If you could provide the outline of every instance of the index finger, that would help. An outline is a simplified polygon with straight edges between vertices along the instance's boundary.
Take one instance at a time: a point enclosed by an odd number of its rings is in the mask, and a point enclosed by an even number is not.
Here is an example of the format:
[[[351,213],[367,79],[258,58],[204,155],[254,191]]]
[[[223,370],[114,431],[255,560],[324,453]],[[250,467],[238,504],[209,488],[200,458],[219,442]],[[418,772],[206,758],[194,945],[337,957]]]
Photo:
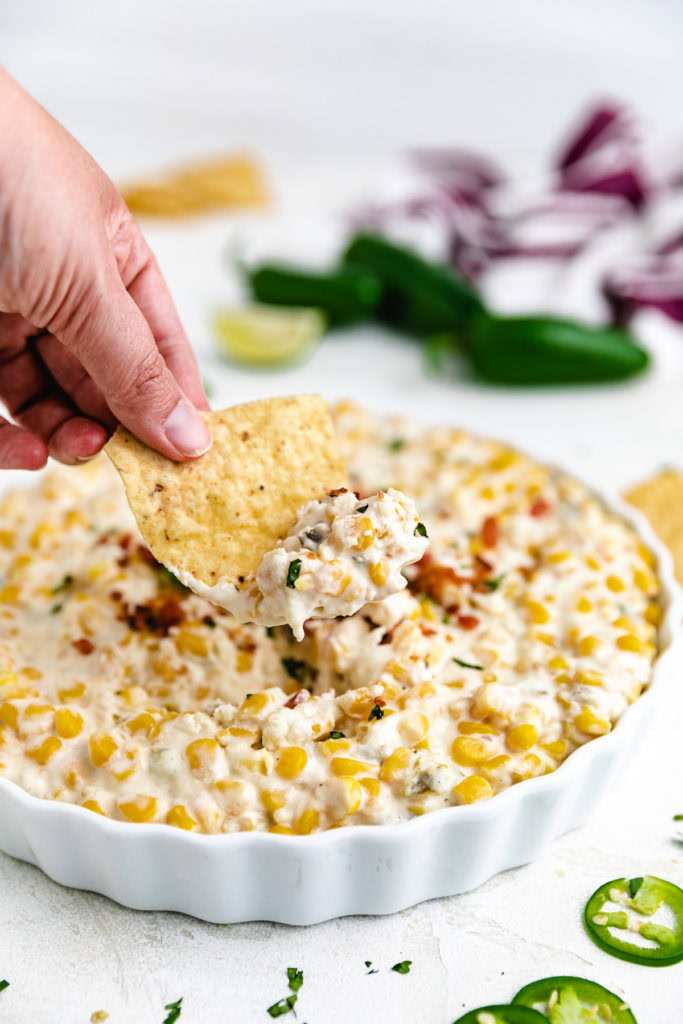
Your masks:
[[[183,391],[197,408],[208,410],[209,407],[194,354],[156,260],[135,224],[132,229],[137,233],[134,242],[134,258],[130,266],[123,268],[122,279],[127,290],[147,321],[160,353]],[[131,275],[127,281],[126,270]]]

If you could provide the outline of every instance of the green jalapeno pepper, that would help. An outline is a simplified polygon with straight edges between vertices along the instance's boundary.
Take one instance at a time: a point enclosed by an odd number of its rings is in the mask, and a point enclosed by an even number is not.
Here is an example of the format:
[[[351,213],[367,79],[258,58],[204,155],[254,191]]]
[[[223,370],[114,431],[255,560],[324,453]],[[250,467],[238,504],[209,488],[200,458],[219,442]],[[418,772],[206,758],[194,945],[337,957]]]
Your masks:
[[[494,383],[524,385],[587,383],[627,378],[641,372],[648,365],[649,357],[625,331],[587,325],[561,318],[532,316],[500,317],[487,314],[477,317],[472,323],[464,343],[477,376]]]
[[[352,266],[342,267],[329,273],[321,273],[283,265],[260,265],[247,273],[246,278],[253,298],[258,302],[282,306],[311,307],[322,309],[330,324],[347,324],[371,318],[383,292],[381,281],[369,270]]]
[[[598,946],[615,957],[646,966],[666,966],[683,961],[683,890],[673,883],[651,876],[631,879],[621,878],[604,884],[591,896],[584,910],[584,922],[589,935]],[[663,905],[675,916],[675,927],[669,927],[654,921],[642,921],[641,917],[650,917]],[[654,945],[645,946],[629,940],[629,936],[637,934]],[[617,904],[621,909],[607,911],[603,909],[607,903]],[[635,917],[630,911],[635,911],[639,916]]]
[[[535,1010],[522,1006],[515,1006],[511,1004],[491,1005],[472,1010],[459,1018],[453,1024],[547,1024],[547,1018]]]
[[[521,1005],[540,1011],[551,1024],[637,1024],[635,1017],[622,998],[595,982],[571,976],[558,976],[539,980],[524,987],[514,996],[513,1005]]]
[[[371,234],[362,234],[355,237],[348,246],[343,256],[344,266],[364,268],[378,277],[383,286],[383,296],[377,308],[377,315],[379,319],[404,332],[423,335],[447,332],[459,333],[467,329],[473,317],[484,309],[478,294],[448,267],[426,261],[413,251]]]

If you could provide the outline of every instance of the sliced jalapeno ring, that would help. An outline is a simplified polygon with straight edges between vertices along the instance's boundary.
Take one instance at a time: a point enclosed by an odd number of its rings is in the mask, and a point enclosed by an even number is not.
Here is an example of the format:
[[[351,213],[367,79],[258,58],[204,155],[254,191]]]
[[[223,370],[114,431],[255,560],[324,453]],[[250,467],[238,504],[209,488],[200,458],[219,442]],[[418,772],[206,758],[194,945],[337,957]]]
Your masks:
[[[539,980],[524,987],[514,996],[513,1005],[521,1005],[538,1010],[552,1024],[578,1024],[589,1019],[596,1024],[637,1024],[636,1019],[624,999],[595,982],[572,976],[557,976]]]
[[[584,922],[591,939],[605,952],[630,962],[647,966],[668,966],[683,960],[683,890],[671,882],[651,876],[630,879],[622,878],[605,883],[591,896],[584,910]],[[671,926],[644,918],[650,918],[661,907],[667,908],[675,918],[675,925]],[[629,935],[639,935],[650,943],[646,946],[629,940]],[[607,904],[616,904],[619,909],[604,910]]]
[[[453,1024],[547,1024],[547,1019],[543,1015],[532,1009],[522,1006],[517,1006],[510,1004],[500,1004],[481,1007],[468,1012],[457,1020]]]

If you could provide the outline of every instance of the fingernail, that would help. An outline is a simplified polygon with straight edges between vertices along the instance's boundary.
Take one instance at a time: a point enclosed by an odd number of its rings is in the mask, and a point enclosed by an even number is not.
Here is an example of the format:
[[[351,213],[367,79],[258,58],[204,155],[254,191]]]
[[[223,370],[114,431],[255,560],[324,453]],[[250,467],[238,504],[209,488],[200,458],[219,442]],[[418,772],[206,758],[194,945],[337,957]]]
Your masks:
[[[164,426],[166,436],[168,440],[178,451],[187,456],[198,456],[204,454],[211,446],[211,437],[205,424],[197,412],[188,402],[180,400],[167,419]]]

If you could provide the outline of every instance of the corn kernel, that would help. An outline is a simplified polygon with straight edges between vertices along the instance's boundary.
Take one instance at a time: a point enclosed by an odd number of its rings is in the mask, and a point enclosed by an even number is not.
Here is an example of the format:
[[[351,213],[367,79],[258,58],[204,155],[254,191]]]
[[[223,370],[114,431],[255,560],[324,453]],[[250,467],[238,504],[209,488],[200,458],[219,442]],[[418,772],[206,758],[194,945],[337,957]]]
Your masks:
[[[525,723],[514,727],[508,731],[506,739],[507,745],[510,750],[516,753],[527,751],[531,749],[538,741],[538,729],[532,724]]]
[[[286,793],[282,791],[263,790],[260,795],[261,801],[263,806],[267,812],[272,814],[276,811],[283,807],[286,801]]]
[[[458,764],[465,766],[473,766],[481,763],[489,757],[491,753],[491,748],[480,740],[470,736],[458,736],[453,742],[451,749],[451,755],[453,760]]]
[[[18,585],[14,584],[8,584],[0,589],[0,602],[7,603],[16,603],[19,599],[20,589]]]
[[[200,738],[189,743],[185,749],[185,753],[191,768],[194,771],[202,771],[206,769],[210,769],[215,762],[221,748],[217,741],[212,738]]]
[[[536,601],[530,601],[527,606],[533,622],[536,624],[543,624],[549,622],[549,615],[547,610],[543,605]]]
[[[76,737],[81,733],[83,726],[83,720],[80,714],[73,712],[67,708],[60,708],[55,715],[55,728],[58,736],[68,739]]]
[[[307,764],[308,756],[305,750],[300,747],[293,746],[282,748],[279,752],[275,767],[275,771],[283,778],[288,779],[294,779],[302,773]]]
[[[594,713],[588,706],[584,706],[581,711],[576,717],[574,721],[576,726],[580,731],[590,735],[601,735],[609,732],[611,727],[609,722],[598,717]]]
[[[257,714],[265,708],[268,702],[268,698],[266,694],[262,693],[253,693],[245,699],[240,708],[240,713],[247,714]]]
[[[319,823],[319,813],[317,809],[313,808],[308,808],[302,812],[298,819],[294,822],[294,827],[297,834],[309,834],[317,828]]]
[[[176,805],[167,812],[166,819],[166,823],[173,826],[189,831],[197,827],[197,822],[192,818],[183,805]]]
[[[634,582],[637,587],[645,593],[647,593],[656,589],[657,583],[656,578],[650,573],[639,570],[634,571]]]
[[[626,588],[623,582],[619,577],[613,575],[609,575],[606,580],[606,585],[610,591],[617,593],[622,591]]]
[[[13,729],[16,729],[18,718],[18,710],[16,706],[8,702],[6,702],[0,705],[0,723],[8,726]]]
[[[85,685],[82,683],[76,683],[68,687],[62,688],[57,690],[59,701],[62,703],[67,703],[71,700],[77,699],[83,696],[85,692]]]
[[[411,752],[409,748],[405,747],[398,747],[385,759],[379,771],[379,778],[385,781],[390,781],[403,772],[408,766],[411,760]]]
[[[382,559],[370,566],[369,574],[373,582],[376,586],[381,587],[386,583],[389,573],[389,568],[388,563]]]
[[[659,605],[652,603],[647,606],[645,613],[645,618],[647,622],[656,627],[660,624],[663,614],[662,609]]]
[[[596,558],[592,556],[586,556],[585,561],[587,566],[597,572],[600,568],[600,564]]]
[[[510,755],[506,754],[502,754],[491,758],[483,762],[480,767],[484,770],[489,771],[495,771],[501,767],[505,766],[510,760]]]
[[[463,735],[484,734],[498,734],[499,730],[494,726],[486,723],[470,721],[460,721],[458,724],[458,729]]]
[[[602,686],[604,682],[604,678],[602,674],[596,671],[590,670],[579,670],[576,674],[576,681],[583,685],[594,686]]]
[[[279,834],[294,835],[296,834],[293,829],[287,826],[281,825],[275,825],[271,827],[267,830],[271,833]]]
[[[368,517],[364,517],[360,520],[359,527],[359,538],[354,547],[358,550],[365,550],[372,544],[375,536],[372,522]]]
[[[157,807],[157,802],[155,798],[150,796],[145,796],[140,794],[135,796],[131,800],[121,801],[117,803],[118,808],[123,815],[130,821],[136,823],[142,823],[150,821],[155,815]]]
[[[516,452],[511,451],[505,451],[490,460],[488,467],[491,471],[496,472],[502,471],[510,467],[516,462],[518,457]]]
[[[343,776],[356,775],[362,772],[369,772],[374,770],[375,766],[365,762],[351,758],[339,757],[334,757],[331,762],[330,766],[333,774],[340,777]]]
[[[253,665],[253,655],[247,651],[238,651],[236,655],[235,666],[237,672],[245,672],[250,670]]]
[[[546,743],[540,745],[541,749],[545,750],[552,758],[560,758],[566,753],[567,745],[565,741],[561,739],[559,739]]]
[[[564,551],[560,552],[556,552],[552,553],[548,556],[548,562],[552,564],[557,564],[567,560],[570,556],[568,552]]]
[[[129,731],[134,734],[140,732],[148,734],[156,723],[153,715],[146,711],[144,711],[125,723]]]
[[[206,657],[208,654],[208,645],[206,639],[186,629],[181,628],[175,638],[175,646],[179,653],[189,653],[201,657]]]
[[[327,757],[331,757],[340,751],[345,751],[349,749],[351,744],[347,739],[329,739],[320,742],[319,746],[323,753]]]
[[[618,637],[616,643],[617,647],[622,650],[640,654],[645,652],[647,649],[647,645],[643,643],[640,639],[633,634],[628,633]]]
[[[381,784],[378,779],[370,777],[365,777],[360,779],[360,784],[362,787],[368,794],[371,799],[375,798],[379,795],[381,788]]]
[[[361,784],[354,778],[346,776],[338,779],[337,789],[341,796],[342,801],[344,805],[344,813],[349,816],[355,813],[359,809],[362,798],[362,791]]]
[[[453,788],[453,794],[463,803],[469,804],[474,802],[492,797],[494,793],[493,788],[489,782],[483,776],[471,775],[464,779],[457,785]]]
[[[566,660],[562,657],[558,655],[550,659],[548,663],[549,668],[555,671],[563,671],[568,668],[568,664]]]
[[[583,613],[587,613],[592,611],[593,606],[590,600],[584,596],[582,596],[577,603],[576,608],[578,612]]]
[[[62,745],[61,739],[54,737],[48,737],[38,746],[26,751],[26,755],[36,761],[39,765],[44,766]]]
[[[594,652],[600,644],[600,640],[594,636],[586,636],[581,639],[578,646],[580,656],[589,656],[594,653]]]
[[[639,542],[638,547],[638,552],[643,562],[651,569],[656,566],[656,559],[654,555],[646,546]]]
[[[14,532],[6,530],[0,530],[0,547],[11,548],[14,543],[16,538],[16,534]]]
[[[104,816],[104,812],[98,802],[92,799],[88,799],[81,804],[82,807],[89,810],[93,812]]]
[[[104,732],[99,731],[92,734],[89,740],[89,752],[92,763],[97,767],[101,766],[108,762],[114,752],[118,749],[118,745],[115,740],[111,736]]]
[[[420,742],[426,737],[429,727],[429,720],[423,713],[407,713],[402,718],[398,725],[398,731],[402,739],[411,746]]]

